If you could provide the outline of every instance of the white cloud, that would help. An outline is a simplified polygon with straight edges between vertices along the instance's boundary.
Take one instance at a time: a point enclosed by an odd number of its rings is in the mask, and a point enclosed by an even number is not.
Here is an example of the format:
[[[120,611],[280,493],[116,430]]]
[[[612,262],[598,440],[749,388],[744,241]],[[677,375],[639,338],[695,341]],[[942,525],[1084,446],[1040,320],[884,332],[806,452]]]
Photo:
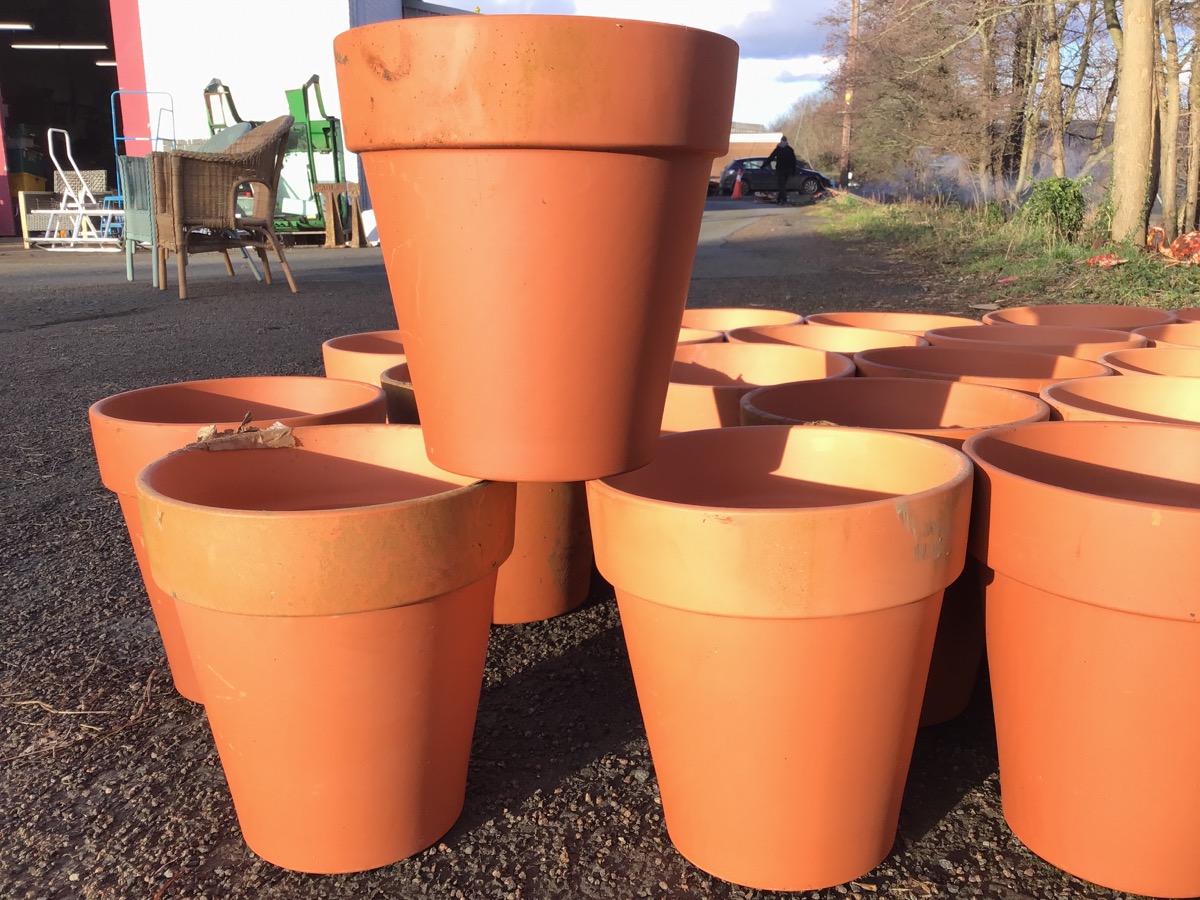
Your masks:
[[[739,42],[740,57],[733,120],[764,125],[787,112],[799,97],[822,89],[822,80],[832,65],[822,55],[827,34],[820,22],[835,0],[744,0],[716,3],[687,0],[478,0],[483,14],[527,13],[550,14],[574,14],[664,22],[691,26],[723,34]]]

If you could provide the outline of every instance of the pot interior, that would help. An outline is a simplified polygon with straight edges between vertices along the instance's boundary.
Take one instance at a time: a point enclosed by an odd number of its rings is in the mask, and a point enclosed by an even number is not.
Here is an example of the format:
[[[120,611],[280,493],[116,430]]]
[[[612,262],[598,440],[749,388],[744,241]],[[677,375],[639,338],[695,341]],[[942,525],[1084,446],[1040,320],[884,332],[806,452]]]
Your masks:
[[[1102,356],[1100,362],[1123,372],[1145,374],[1196,377],[1200,376],[1200,348],[1168,347],[1157,347],[1151,347],[1112,351]]]
[[[689,328],[724,332],[741,327],[799,323],[802,318],[799,314],[784,310],[750,307],[721,307],[719,308],[691,308],[684,311],[682,318],[682,325]]]
[[[818,313],[806,317],[806,321],[813,324],[833,325],[915,333],[922,333],[927,330],[940,327],[959,326],[967,327],[981,325],[980,321],[964,317],[935,314],[878,311],[840,312]]]
[[[1033,424],[984,432],[970,439],[964,449],[981,463],[1025,479],[1068,490],[1160,506],[1200,509],[1200,428],[1165,424],[1094,421],[1072,421]]]
[[[1121,378],[1085,379],[1060,382],[1045,389],[1044,396],[1051,403],[1104,415],[1192,424],[1200,423],[1200,380],[1189,377],[1130,375]]]
[[[966,349],[957,347],[897,347],[867,350],[859,354],[865,361],[882,366],[940,375],[957,375],[990,378],[1079,378],[1107,374],[1109,370],[1096,362],[1071,357],[1015,350]]]
[[[904,435],[855,429],[785,425],[729,428],[687,432],[661,438],[655,461],[643,468],[603,480],[607,484],[626,493],[665,502],[736,509],[775,509],[825,507],[878,501],[934,489],[970,471],[968,463],[957,451],[923,439]]]
[[[107,398],[97,406],[97,411],[108,417],[133,422],[175,424],[239,423],[248,412],[254,422],[293,419],[299,417],[330,413],[367,404],[378,396],[376,389],[364,384],[304,376],[266,376],[255,378],[236,378],[168,384],[130,391]]]
[[[400,338],[400,330],[369,332],[340,336],[333,338],[325,342],[325,346],[335,350],[346,352],[387,354],[404,353],[404,346]]]
[[[350,508],[408,501],[451,491],[476,482],[473,478],[441,471],[427,461],[419,428],[375,425],[319,426],[297,430],[297,448],[224,451],[189,450],[173,454],[146,468],[142,477],[149,488],[174,501],[214,508],[254,511],[301,511]]]
[[[852,362],[846,357],[815,349],[778,344],[722,343],[678,345],[671,370],[670,381],[676,383],[715,386],[753,386],[828,377],[849,373],[853,368]]]
[[[1174,314],[1153,308],[1107,304],[1085,304],[1054,304],[1017,307],[991,312],[985,317],[985,321],[995,324],[1010,324],[1032,326],[1054,325],[1059,326],[1079,326],[1123,330],[1168,323],[1174,319]]]
[[[1026,394],[988,386],[947,381],[912,379],[856,378],[786,384],[761,388],[746,397],[744,404],[767,414],[799,423],[825,420],[847,426],[896,429],[957,429],[990,427],[1034,417],[1047,408],[1036,399]]]

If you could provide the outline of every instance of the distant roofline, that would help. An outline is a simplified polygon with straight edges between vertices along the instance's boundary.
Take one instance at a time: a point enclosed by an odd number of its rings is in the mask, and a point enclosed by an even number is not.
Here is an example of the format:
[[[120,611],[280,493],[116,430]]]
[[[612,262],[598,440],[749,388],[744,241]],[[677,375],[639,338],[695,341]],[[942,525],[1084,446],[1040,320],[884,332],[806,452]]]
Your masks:
[[[730,143],[765,143],[769,142],[776,143],[784,136],[779,132],[757,132],[753,133],[733,132],[730,135]]]

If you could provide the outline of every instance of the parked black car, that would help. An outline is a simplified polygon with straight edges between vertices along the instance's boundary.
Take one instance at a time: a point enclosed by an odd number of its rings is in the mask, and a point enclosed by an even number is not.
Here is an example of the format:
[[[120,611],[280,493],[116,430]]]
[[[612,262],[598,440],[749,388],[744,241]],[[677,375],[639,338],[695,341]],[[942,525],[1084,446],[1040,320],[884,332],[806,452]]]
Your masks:
[[[765,157],[752,157],[733,160],[721,173],[719,184],[719,191],[722,196],[731,195],[738,171],[742,172],[742,193],[777,192],[777,181],[773,162],[767,165]],[[812,195],[823,189],[831,189],[836,187],[835,182],[823,174],[809,167],[806,162],[798,161],[796,173],[788,180],[787,191]]]

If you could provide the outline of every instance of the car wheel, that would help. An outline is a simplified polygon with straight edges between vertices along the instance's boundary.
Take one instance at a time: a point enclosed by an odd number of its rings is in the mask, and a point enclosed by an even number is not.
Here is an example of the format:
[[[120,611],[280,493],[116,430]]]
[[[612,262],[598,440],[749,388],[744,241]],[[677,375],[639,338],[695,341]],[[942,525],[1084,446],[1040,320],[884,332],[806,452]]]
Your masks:
[[[817,178],[809,176],[803,179],[801,186],[801,193],[807,195],[816,194],[820,189],[820,183]]]

